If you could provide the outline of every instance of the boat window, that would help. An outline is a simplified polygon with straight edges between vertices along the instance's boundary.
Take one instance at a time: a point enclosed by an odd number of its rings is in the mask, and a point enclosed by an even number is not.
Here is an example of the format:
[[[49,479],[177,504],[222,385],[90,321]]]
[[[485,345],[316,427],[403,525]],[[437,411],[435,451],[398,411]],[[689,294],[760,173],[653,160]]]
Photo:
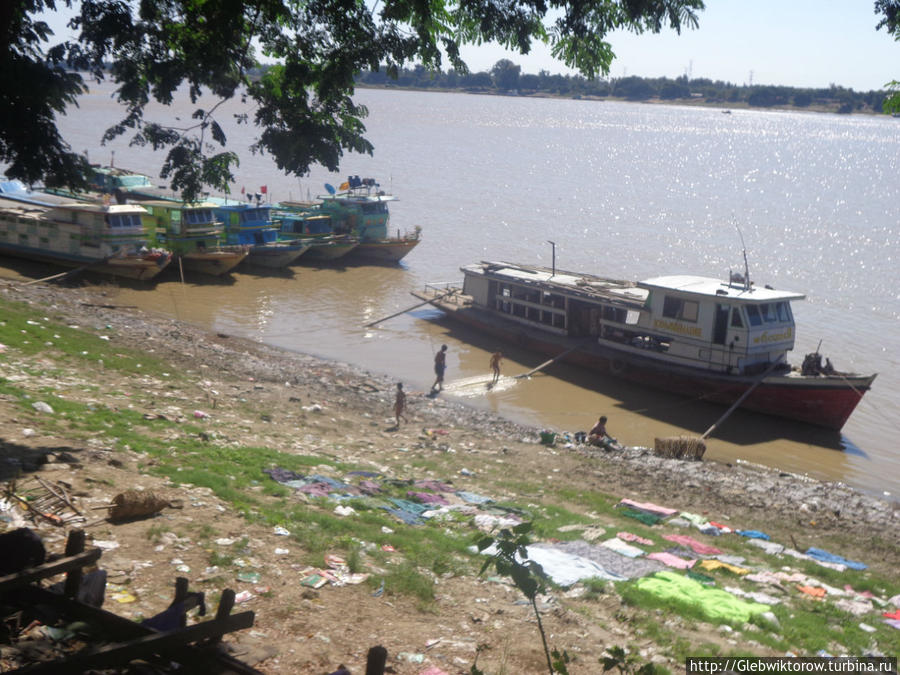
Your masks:
[[[602,319],[619,323],[625,323],[627,315],[627,310],[606,305],[602,309]]]
[[[744,326],[739,306],[732,309],[731,323],[731,327],[736,328],[743,328]]]
[[[694,301],[690,301],[671,296],[666,296],[664,300],[663,313],[663,317],[693,322],[697,321],[699,310],[699,304]]]
[[[774,305],[769,303],[764,303],[759,306],[759,309],[764,321],[767,323],[774,323],[777,321],[777,317],[776,310]]]
[[[748,316],[749,322],[751,326],[758,326],[762,324],[762,319],[758,310],[756,306],[752,305],[746,305],[746,311]]]
[[[776,305],[777,313],[779,322],[785,323],[790,321],[790,317],[787,304],[786,302],[778,302]]]

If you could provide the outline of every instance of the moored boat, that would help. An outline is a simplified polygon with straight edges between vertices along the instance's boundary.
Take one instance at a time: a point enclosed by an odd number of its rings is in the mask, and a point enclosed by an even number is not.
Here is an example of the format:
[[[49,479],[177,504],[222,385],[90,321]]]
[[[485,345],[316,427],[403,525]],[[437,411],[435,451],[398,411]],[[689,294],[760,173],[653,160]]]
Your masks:
[[[225,230],[225,244],[247,246],[249,254],[245,260],[247,264],[271,268],[281,268],[291,264],[311,247],[307,241],[279,241],[277,229],[271,219],[270,206],[266,204],[256,204],[240,202],[232,199],[210,198],[214,205],[216,217],[223,222]]]
[[[137,202],[149,212],[146,225],[148,233],[155,244],[172,252],[179,266],[185,271],[215,276],[220,276],[229,272],[248,256],[247,246],[221,246],[223,228],[216,219],[213,204],[204,202],[189,204],[178,203],[168,200],[142,200]]]
[[[138,205],[92,204],[73,201],[55,204],[43,203],[36,199],[29,200],[21,195],[16,199],[9,199],[5,194],[0,200],[0,253],[17,257],[45,262],[138,280],[149,280],[158,275],[171,261],[171,254],[166,250],[152,248],[147,240],[142,219],[148,212]]]
[[[273,211],[273,221],[279,226],[279,238],[285,240],[304,240],[310,243],[310,249],[303,255],[303,260],[332,261],[343,257],[359,245],[359,240],[352,235],[335,230],[330,216],[319,212],[316,205],[308,202],[297,202],[290,201],[279,203]]]
[[[517,345],[561,358],[569,363],[675,393],[728,405],[739,402],[743,408],[840,431],[876,376],[836,371],[827,358],[823,366],[819,353],[807,355],[801,367],[791,367],[786,359],[795,342],[795,326],[790,302],[806,297],[799,293],[756,287],[743,275],[732,275],[728,282],[697,276],[663,276],[636,283],[540,267],[501,262],[483,262],[463,267],[464,281],[461,288],[429,286],[413,294],[443,310],[447,316]]]
[[[319,210],[330,216],[336,230],[346,231],[356,236],[360,243],[347,256],[387,263],[396,263],[411,252],[420,242],[421,228],[417,226],[411,233],[401,234],[398,229],[396,237],[389,236],[390,224],[389,203],[398,199],[394,196],[385,193],[374,179],[352,176],[336,190],[331,185],[325,185],[329,194],[320,197]]]

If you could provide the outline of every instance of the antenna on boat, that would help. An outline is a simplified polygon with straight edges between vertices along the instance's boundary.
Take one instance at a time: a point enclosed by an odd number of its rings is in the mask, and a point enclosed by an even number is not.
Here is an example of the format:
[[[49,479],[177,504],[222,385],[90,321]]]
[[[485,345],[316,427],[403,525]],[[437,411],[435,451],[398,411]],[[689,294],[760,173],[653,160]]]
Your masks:
[[[556,260],[555,249],[556,245],[554,241],[547,240],[547,243],[551,244],[552,248],[552,272],[551,276],[555,276],[555,258]]]
[[[746,248],[740,227],[736,225],[742,245],[742,249],[745,266],[744,281],[744,290],[750,290],[751,283],[750,282],[749,269]]]

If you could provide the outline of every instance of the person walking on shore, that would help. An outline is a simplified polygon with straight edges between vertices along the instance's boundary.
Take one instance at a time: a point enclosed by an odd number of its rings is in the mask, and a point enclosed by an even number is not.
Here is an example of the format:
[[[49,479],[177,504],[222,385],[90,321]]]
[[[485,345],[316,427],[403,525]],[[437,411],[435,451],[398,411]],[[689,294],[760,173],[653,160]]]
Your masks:
[[[406,395],[403,389],[403,384],[398,382],[396,386],[396,392],[394,408],[396,421],[396,425],[399,429],[401,417],[405,423],[409,421],[404,414],[406,410],[407,402]]]
[[[493,372],[493,378],[491,383],[491,387],[498,382],[500,375],[500,364],[503,358],[503,352],[497,351],[492,354],[490,361],[490,366]]]
[[[443,389],[444,374],[446,369],[446,352],[448,348],[446,344],[444,344],[434,357],[434,370],[437,378],[432,386],[432,391],[439,391]]]

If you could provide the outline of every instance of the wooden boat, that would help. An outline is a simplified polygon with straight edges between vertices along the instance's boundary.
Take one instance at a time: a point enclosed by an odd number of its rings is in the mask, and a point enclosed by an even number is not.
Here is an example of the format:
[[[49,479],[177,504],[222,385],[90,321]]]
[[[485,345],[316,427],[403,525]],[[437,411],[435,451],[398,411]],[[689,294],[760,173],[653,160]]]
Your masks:
[[[155,244],[172,252],[180,267],[185,271],[215,276],[220,276],[228,273],[248,256],[247,246],[221,246],[221,240],[225,231],[216,219],[213,204],[204,202],[193,204],[179,203],[167,200],[142,200],[137,202],[149,212],[147,230]]]
[[[245,260],[247,264],[271,268],[282,268],[294,262],[311,247],[307,241],[279,241],[277,229],[270,216],[271,207],[265,204],[242,202],[230,199],[210,198],[214,205],[216,217],[224,223],[226,244],[247,247],[249,254]]]
[[[401,234],[398,229],[396,237],[389,237],[390,218],[388,204],[397,198],[382,191],[374,179],[352,176],[337,190],[326,184],[328,195],[320,196],[319,210],[330,216],[336,229],[353,233],[359,240],[360,244],[347,255],[351,258],[358,258],[387,263],[396,263],[411,252],[420,241],[421,228],[417,226],[412,233]]]
[[[285,240],[307,240],[310,244],[310,249],[303,255],[303,260],[332,261],[343,257],[359,245],[359,239],[347,233],[335,231],[331,217],[318,211],[314,203],[289,201],[279,203],[273,211],[273,220],[279,227],[279,238]]]
[[[566,362],[664,390],[729,405],[744,397],[742,408],[840,431],[876,376],[837,371],[817,353],[808,355],[800,368],[787,364],[788,353],[795,345],[795,324],[789,303],[806,297],[799,293],[756,287],[742,275],[735,275],[727,282],[696,276],[664,276],[635,283],[540,267],[501,262],[484,262],[463,267],[464,281],[461,288],[429,285],[416,296],[443,310],[448,317],[517,345],[553,356],[563,355]]]
[[[147,211],[138,205],[92,204],[72,201],[51,204],[19,194],[12,198],[11,192],[4,192],[0,199],[0,253],[12,256],[57,264],[130,279],[149,280],[158,275],[171,261],[171,255],[167,250],[150,248],[143,225],[143,217],[147,215]]]

